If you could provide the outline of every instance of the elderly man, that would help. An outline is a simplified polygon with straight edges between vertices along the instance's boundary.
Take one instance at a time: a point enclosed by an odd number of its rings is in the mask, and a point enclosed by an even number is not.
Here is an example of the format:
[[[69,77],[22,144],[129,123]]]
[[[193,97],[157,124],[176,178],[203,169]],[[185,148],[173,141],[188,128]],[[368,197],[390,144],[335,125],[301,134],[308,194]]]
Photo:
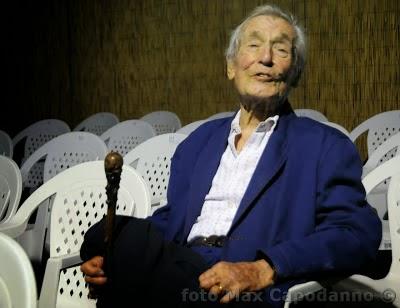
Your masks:
[[[239,305],[248,299],[253,302],[268,301],[271,305],[280,306],[286,290],[294,284],[311,278],[334,274],[355,272],[364,264],[375,257],[381,238],[381,227],[379,219],[365,200],[365,194],[361,181],[361,164],[356,150],[351,141],[337,130],[305,118],[296,118],[287,99],[290,88],[297,84],[305,63],[305,41],[303,32],[292,17],[274,6],[265,5],[257,8],[233,32],[226,55],[228,78],[233,81],[239,95],[240,109],[233,118],[215,120],[207,122],[189,136],[177,149],[172,161],[167,204],[147,220],[120,218],[112,263],[105,278],[102,268],[102,239],[103,223],[98,224],[87,233],[81,252],[83,259],[88,261],[81,265],[87,281],[94,285],[107,285],[107,279],[111,280],[110,287],[99,292],[98,306],[110,306],[117,300],[135,299],[135,295],[159,302],[213,304],[217,301]],[[279,290],[282,297],[272,296],[272,290]]]

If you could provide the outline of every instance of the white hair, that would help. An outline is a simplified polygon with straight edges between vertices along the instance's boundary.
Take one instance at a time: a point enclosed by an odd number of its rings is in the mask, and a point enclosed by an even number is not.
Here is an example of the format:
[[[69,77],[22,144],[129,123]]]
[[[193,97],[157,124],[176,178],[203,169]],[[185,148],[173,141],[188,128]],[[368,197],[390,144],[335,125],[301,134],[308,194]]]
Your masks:
[[[246,19],[233,30],[231,34],[229,44],[225,54],[227,61],[232,61],[236,57],[240,44],[241,36],[245,25],[252,19],[259,16],[273,16],[278,17],[288,22],[293,28],[296,34],[296,37],[294,41],[293,55],[294,59],[289,78],[291,88],[297,86],[299,80],[305,64],[306,56],[306,48],[305,35],[303,30],[293,15],[285,12],[275,5],[264,5],[255,8]]]

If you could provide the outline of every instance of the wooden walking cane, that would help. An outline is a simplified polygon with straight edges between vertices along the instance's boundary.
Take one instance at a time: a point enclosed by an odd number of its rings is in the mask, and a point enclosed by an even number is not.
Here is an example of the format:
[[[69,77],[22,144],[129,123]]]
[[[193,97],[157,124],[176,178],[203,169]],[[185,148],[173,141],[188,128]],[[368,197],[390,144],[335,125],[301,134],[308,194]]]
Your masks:
[[[103,266],[105,272],[108,279],[108,284],[110,281],[110,272],[106,273],[110,268],[110,260],[112,253],[112,249],[114,238],[114,229],[116,208],[117,200],[117,196],[121,177],[123,162],[123,158],[119,153],[115,152],[111,152],[105,157],[104,164],[105,172],[107,180],[106,193],[107,198],[106,202],[107,206],[107,214],[105,218],[105,248],[106,248],[104,257]],[[95,288],[90,288],[89,293],[89,298],[97,298],[98,296]]]
[[[105,170],[107,181],[106,191],[107,199],[107,210],[105,232],[106,253],[105,256],[107,259],[111,254],[114,237],[113,236],[115,220],[115,216],[117,200],[117,196],[121,177],[123,162],[123,158],[119,153],[115,152],[110,152],[105,159]]]

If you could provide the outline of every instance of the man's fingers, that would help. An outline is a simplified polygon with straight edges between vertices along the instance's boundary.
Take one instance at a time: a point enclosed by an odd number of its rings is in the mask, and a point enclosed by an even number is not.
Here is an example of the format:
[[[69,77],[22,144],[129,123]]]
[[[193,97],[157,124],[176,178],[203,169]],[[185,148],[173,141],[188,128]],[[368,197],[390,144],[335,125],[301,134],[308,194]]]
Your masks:
[[[100,276],[104,276],[104,273],[102,269],[103,263],[103,258],[99,256],[97,256],[83,263],[80,268],[82,272],[86,275],[95,277]]]
[[[214,285],[210,288],[209,293],[211,293],[217,295],[224,294],[225,292],[225,291],[222,285],[218,284],[217,284],[215,285]]]
[[[95,285],[102,285],[106,283],[107,282],[107,278],[105,277],[97,277],[85,276],[85,281],[88,283]]]
[[[210,269],[206,271],[199,276],[200,281],[201,280],[204,280],[209,279],[216,276],[216,274],[214,270],[212,269]]]
[[[232,289],[232,290],[227,291],[225,295],[221,298],[220,302],[223,303],[228,303],[240,295],[240,290],[236,289]]]
[[[205,289],[209,289],[215,285],[218,284],[219,281],[214,277],[212,278],[207,279],[203,279],[199,280],[200,286],[200,287]]]

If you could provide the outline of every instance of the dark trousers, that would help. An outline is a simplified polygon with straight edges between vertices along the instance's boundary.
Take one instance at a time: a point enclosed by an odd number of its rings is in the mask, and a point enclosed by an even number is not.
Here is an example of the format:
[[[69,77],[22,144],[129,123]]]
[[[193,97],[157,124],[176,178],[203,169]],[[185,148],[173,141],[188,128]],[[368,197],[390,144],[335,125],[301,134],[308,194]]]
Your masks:
[[[98,298],[97,307],[134,307],[143,302],[150,305],[162,305],[166,307],[201,307],[218,306],[219,299],[199,287],[198,276],[209,268],[204,259],[190,248],[164,241],[162,235],[146,220],[129,217],[119,216],[116,221],[116,234],[112,254],[107,260],[105,271],[108,278],[108,282],[105,287],[97,290]],[[91,228],[86,234],[84,242],[81,248],[81,257],[85,261],[96,255],[104,255],[104,219]],[[236,301],[228,306],[239,307],[243,304]],[[246,301],[246,308],[250,303]],[[262,307],[267,307],[263,302]],[[256,303],[252,303],[253,308]]]

